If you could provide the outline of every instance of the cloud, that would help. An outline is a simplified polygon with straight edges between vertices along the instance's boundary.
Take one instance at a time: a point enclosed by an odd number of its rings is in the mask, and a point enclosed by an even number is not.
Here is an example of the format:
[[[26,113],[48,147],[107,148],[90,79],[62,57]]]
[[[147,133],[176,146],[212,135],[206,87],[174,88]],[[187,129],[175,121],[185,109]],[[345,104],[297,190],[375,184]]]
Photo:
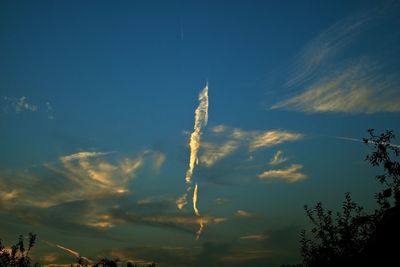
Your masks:
[[[249,212],[242,210],[237,210],[236,215],[236,216],[241,217],[248,218],[253,216],[254,215]]]
[[[266,235],[258,234],[260,235],[252,235],[242,236],[241,235],[240,240],[247,240],[260,241],[265,240],[269,237]]]
[[[303,135],[298,133],[281,130],[270,130],[272,131],[268,131],[255,135],[252,139],[249,145],[249,149],[250,151],[254,151],[258,149],[274,146],[285,142],[291,141],[295,141],[300,139],[304,136]]]
[[[3,98],[6,103],[6,109],[10,108],[17,113],[28,112],[35,112],[38,110],[38,106],[29,102],[28,98],[26,96],[22,96],[19,98],[5,96],[4,98]]]
[[[204,148],[204,152],[200,158],[200,162],[204,164],[205,164],[205,166],[209,167],[213,166],[216,162],[226,157],[231,154],[237,149],[239,145],[237,141],[235,140],[229,140],[219,146],[215,144],[211,143],[203,143],[202,146],[203,150]]]
[[[65,203],[83,200],[105,199],[123,196],[130,193],[129,182],[136,177],[140,169],[146,164],[158,167],[160,166],[159,159],[162,153],[149,151],[145,151],[135,157],[123,157],[119,156],[115,153],[82,151],[74,154],[59,157],[57,161],[49,163],[45,163],[41,166],[26,171],[10,170],[2,170],[0,173],[0,181],[1,205],[9,207],[14,206],[31,206],[47,208]]]
[[[288,160],[289,159],[283,156],[283,152],[280,150],[278,150],[274,155],[270,162],[269,161],[269,165],[278,165]]]
[[[296,57],[294,65],[294,71],[290,78],[286,83],[287,87],[298,86],[313,79],[318,76],[322,69],[329,66],[329,62],[342,51],[355,41],[361,34],[366,31],[373,21],[374,22],[382,13],[382,9],[377,8],[375,9],[357,13],[342,19],[323,31],[313,39],[306,45],[303,48]]]
[[[200,93],[198,98],[199,104],[195,112],[195,117],[194,130],[190,137],[190,148],[191,154],[190,152],[189,168],[187,171],[185,179],[186,183],[190,183],[194,168],[195,164],[197,164],[198,160],[197,156],[200,145],[200,137],[202,133],[202,128],[207,125],[208,119],[208,83]]]
[[[384,75],[375,67],[370,64],[365,62],[355,64],[331,74],[326,75],[299,94],[273,105],[271,109],[285,109],[312,113],[333,112],[358,113],[395,112],[400,112],[400,99],[398,78],[388,75]]]
[[[291,141],[296,141],[302,139],[303,135],[299,133],[290,131],[277,129],[278,130],[265,130],[267,131],[251,130],[247,131],[239,128],[233,128],[223,125],[219,125],[212,128],[211,127],[209,139],[218,139],[218,141],[211,142],[209,141],[202,143],[201,148],[202,150],[200,158],[200,162],[204,164],[207,167],[212,167],[219,161],[231,155],[241,147],[243,146],[247,148],[248,152],[254,152],[261,149],[270,147]],[[221,137],[225,139],[221,141]]]
[[[56,261],[57,259],[58,261],[58,255],[54,253],[49,253],[51,254],[46,254],[41,257],[41,260],[44,262],[48,263],[52,263]]]
[[[46,108],[45,111],[47,115],[47,118],[50,120],[55,120],[55,117],[53,112],[53,108],[51,104],[49,103],[51,102],[46,102],[45,105]]]
[[[152,226],[157,227],[164,227],[180,231],[191,234],[193,234],[193,226],[198,225],[200,219],[203,226],[213,224],[220,224],[228,219],[220,217],[202,216],[179,214],[152,214],[146,215],[137,213],[129,212],[119,209],[112,210],[113,218],[127,222],[135,224]],[[199,230],[203,231],[202,230],[202,226],[196,233],[196,237],[200,235]]]
[[[291,183],[300,181],[306,178],[306,175],[300,172],[299,172],[302,168],[303,166],[299,164],[292,164],[291,166],[285,169],[282,169],[268,170],[258,175],[258,178],[262,180],[273,179],[283,180],[288,182]]]
[[[322,32],[304,46],[294,61],[294,70],[285,85],[297,90],[284,99],[272,105],[270,109],[281,109],[312,113],[336,112],[345,113],[363,113],[368,114],[380,112],[400,112],[400,82],[396,59],[399,52],[397,41],[392,35],[398,23],[397,16],[399,5],[393,1],[387,1],[382,4],[377,5],[372,9],[362,11],[340,20]]]

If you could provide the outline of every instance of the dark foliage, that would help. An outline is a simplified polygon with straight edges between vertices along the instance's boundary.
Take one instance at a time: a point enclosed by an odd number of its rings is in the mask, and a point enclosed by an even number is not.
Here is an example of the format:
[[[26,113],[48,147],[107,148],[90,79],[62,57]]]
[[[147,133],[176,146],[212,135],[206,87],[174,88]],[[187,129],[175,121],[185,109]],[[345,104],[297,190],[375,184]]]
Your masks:
[[[17,243],[9,248],[3,246],[0,239],[0,267],[28,267],[32,266],[31,257],[30,259],[29,254],[36,241],[36,235],[29,233],[28,242],[28,247],[25,247],[24,238],[21,234]],[[39,266],[37,263],[33,266]]]
[[[387,131],[379,135],[375,135],[374,129],[368,129],[370,136],[371,137],[363,139],[366,144],[372,145],[374,151],[370,154],[366,156],[366,160],[370,162],[374,166],[382,166],[384,170],[384,173],[376,177],[379,182],[384,185],[384,189],[380,192],[378,192],[376,196],[378,203],[383,211],[390,208],[390,201],[393,196],[396,205],[400,205],[400,162],[395,160],[400,154],[400,147],[391,143],[391,142],[395,137],[393,131]]]
[[[396,160],[400,153],[399,147],[390,142],[396,137],[391,130],[376,136],[373,129],[368,129],[369,137],[363,139],[364,143],[372,147],[373,151],[365,157],[370,162],[372,166],[383,167],[384,173],[375,177],[385,187],[375,195],[378,206],[370,215],[362,210],[364,209],[352,200],[350,193],[346,193],[342,206],[342,211],[334,213],[330,210],[324,208],[319,201],[312,209],[305,205],[305,210],[308,218],[312,224],[311,231],[302,230],[300,242],[303,264],[291,265],[291,267],[338,266],[370,266],[388,258],[383,256],[384,251],[388,252],[392,250],[390,245],[386,244],[383,237],[387,239],[387,235],[398,235],[395,218],[399,216],[400,196],[400,164]],[[378,251],[383,255],[369,255]],[[391,202],[395,202],[395,207],[391,208]],[[390,229],[391,233],[387,232],[383,229]]]

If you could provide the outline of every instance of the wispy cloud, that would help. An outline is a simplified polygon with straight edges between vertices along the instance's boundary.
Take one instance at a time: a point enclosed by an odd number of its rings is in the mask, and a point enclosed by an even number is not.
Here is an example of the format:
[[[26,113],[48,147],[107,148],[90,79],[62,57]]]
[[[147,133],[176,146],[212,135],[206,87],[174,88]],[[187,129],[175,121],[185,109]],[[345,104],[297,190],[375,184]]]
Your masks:
[[[43,104],[44,105],[32,102],[27,96],[16,97],[12,96],[4,96],[0,101],[0,107],[2,112],[7,113],[18,113],[16,114],[25,113],[30,113],[37,112],[42,109],[42,114],[44,113],[48,120],[55,120],[55,117],[53,107],[49,101],[47,101]]]
[[[393,42],[392,37],[393,33],[388,33],[387,28],[394,28],[397,23],[395,19],[399,5],[394,1],[388,1],[371,9],[351,15],[339,21],[319,34],[304,47],[294,61],[294,72],[286,82],[286,86],[295,88],[296,92],[271,106],[272,109],[282,109],[312,113],[332,112],[355,113],[400,112],[400,84],[399,73],[396,67],[397,62],[392,59],[398,56],[398,44]],[[376,42],[372,49],[364,45],[370,41],[372,37]]]
[[[303,135],[298,133],[281,130],[274,130],[270,131],[267,131],[263,133],[256,135],[252,140],[249,145],[249,149],[250,151],[254,151],[258,149],[274,146],[285,142],[291,141],[295,141],[300,139],[304,136]]]
[[[60,157],[57,161],[43,164],[44,165],[27,171],[9,170],[0,172],[0,183],[1,201],[2,205],[9,207],[14,206],[21,206],[50,207],[65,203],[82,200],[106,199],[125,195],[130,192],[129,183],[132,179],[136,177],[139,170],[146,164],[159,166],[159,158],[165,156],[160,156],[161,152],[146,151],[135,157],[118,157],[117,153],[97,152],[82,151],[77,153]],[[13,177],[12,181],[9,177]],[[100,226],[99,222],[96,226]]]
[[[288,158],[283,156],[283,152],[280,150],[278,150],[274,155],[273,157],[269,163],[269,165],[278,165],[282,163],[287,161],[288,159]]]
[[[294,65],[294,71],[290,79],[286,83],[287,87],[298,86],[317,77],[322,69],[323,68],[328,66],[328,62],[334,58],[337,54],[348,46],[363,32],[368,29],[369,24],[372,22],[381,14],[382,10],[378,9],[374,9],[358,13],[342,19],[323,31],[313,39],[306,45],[303,48],[297,56]]]
[[[211,167],[219,161],[231,155],[242,146],[246,147],[249,153],[262,149],[278,145],[287,142],[296,141],[302,139],[303,135],[299,133],[290,131],[277,129],[278,130],[268,130],[264,131],[256,130],[245,130],[238,128],[233,128],[223,125],[219,125],[211,128],[211,139],[213,134],[218,138],[224,137],[226,140],[215,142],[203,142],[201,146],[202,150],[202,153],[199,160],[207,167]]]
[[[6,104],[5,108],[6,110],[10,109],[16,112],[16,113],[29,112],[34,112],[38,110],[38,106],[30,102],[26,96],[22,96],[19,98],[5,96],[3,99],[4,100]]]
[[[45,111],[47,115],[47,118],[50,120],[55,120],[55,116],[54,114],[52,104],[51,106],[50,102],[46,102],[45,105]]]
[[[196,240],[198,239],[205,225],[220,224],[228,219],[222,217],[202,216],[183,214],[151,214],[147,215],[130,212],[125,211],[121,209],[112,210],[113,214],[113,218],[116,219],[135,224],[152,226],[157,227],[164,227],[181,231],[188,233],[193,234],[193,226],[200,225],[199,229],[195,233]]]
[[[292,183],[300,181],[306,178],[306,175],[300,172],[303,166],[299,164],[292,164],[292,165],[285,169],[277,169],[264,171],[264,172],[258,175],[258,178],[262,180],[274,179],[286,181],[290,183]]]
[[[207,142],[202,144],[202,148],[204,149],[204,153],[201,155],[200,160],[201,163],[205,164],[205,166],[210,167],[214,165],[215,163],[231,154],[237,149],[239,145],[237,141],[235,140],[229,140],[224,143],[220,145],[215,144]]]
[[[237,210],[236,214],[235,214],[237,217],[248,218],[253,216],[253,214],[247,211],[243,210]]]
[[[384,75],[375,67],[365,62],[353,65],[348,67],[335,73],[329,74],[307,88],[299,94],[288,99],[282,101],[272,106],[272,109],[284,109],[314,113],[323,112],[371,113],[380,112],[400,112],[400,99],[398,78],[388,75]]]

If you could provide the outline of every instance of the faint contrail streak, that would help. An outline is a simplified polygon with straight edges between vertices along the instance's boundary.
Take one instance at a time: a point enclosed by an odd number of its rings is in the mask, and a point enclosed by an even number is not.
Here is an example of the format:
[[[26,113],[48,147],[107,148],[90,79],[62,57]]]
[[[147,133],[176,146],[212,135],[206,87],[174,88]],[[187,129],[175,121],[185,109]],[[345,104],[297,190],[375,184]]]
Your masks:
[[[56,245],[56,247],[57,247],[77,257],[78,258],[82,256],[77,252],[67,248],[60,245]]]
[[[347,137],[337,136],[335,136],[335,138],[343,140],[358,142],[365,143],[365,141],[360,139]],[[395,147],[400,148],[400,145],[394,144],[388,143],[390,144],[386,144],[392,147]],[[376,144],[376,142],[369,140],[367,140],[367,143],[372,144]],[[382,143],[385,144],[387,143]]]
[[[81,258],[89,262],[90,260],[88,258],[81,255],[77,252],[73,250],[57,244],[55,244],[51,242],[44,240],[41,241],[48,245],[54,247],[56,247],[65,251],[70,254],[74,255],[77,258]]]

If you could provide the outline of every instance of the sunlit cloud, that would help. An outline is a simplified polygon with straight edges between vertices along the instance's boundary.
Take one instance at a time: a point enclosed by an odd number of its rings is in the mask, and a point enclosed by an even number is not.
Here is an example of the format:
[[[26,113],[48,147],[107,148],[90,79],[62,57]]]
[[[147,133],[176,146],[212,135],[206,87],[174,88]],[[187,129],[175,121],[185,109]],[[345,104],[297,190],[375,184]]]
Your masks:
[[[197,216],[200,216],[199,212],[197,208],[197,197],[198,189],[198,185],[196,184],[194,189],[193,198],[193,207],[194,211]]]
[[[66,162],[68,161],[85,159],[93,157],[97,157],[109,154],[109,152],[90,152],[82,151],[84,152],[80,152],[65,156],[60,157],[60,159],[62,162]]]
[[[398,7],[394,2],[388,1],[371,9],[351,15],[337,22],[322,32],[308,43],[301,51],[294,61],[294,71],[286,82],[286,86],[293,87],[296,91],[289,96],[271,106],[272,109],[281,109],[312,113],[336,112],[345,113],[364,113],[368,114],[380,112],[400,112],[399,73],[390,58],[395,58],[398,54],[398,46],[393,44],[386,32],[387,22],[395,23],[394,19],[397,15],[395,11]],[[365,43],[371,39],[373,33],[376,41],[373,49],[365,47]]]
[[[51,253],[49,254],[43,255],[41,258],[42,261],[46,263],[52,263],[58,260],[58,258],[59,258],[57,254],[53,253]]]
[[[213,142],[207,141],[202,143],[201,146],[202,152],[200,158],[200,162],[204,164],[207,167],[211,167],[221,160],[231,155],[241,147],[247,147],[249,153],[255,152],[257,150],[275,146],[287,142],[297,141],[303,138],[303,135],[299,133],[285,130],[269,130],[265,131],[253,130],[245,130],[238,128],[233,128],[223,125],[219,125],[211,128],[210,132],[212,136],[208,138],[211,140],[214,134],[217,139],[224,137],[224,141]],[[251,154],[248,158],[252,158]]]
[[[261,241],[265,240],[269,237],[266,235],[248,235],[246,236],[242,236],[241,235],[240,240],[246,240]]]
[[[285,169],[277,169],[264,171],[264,172],[258,175],[258,178],[262,180],[266,180],[273,179],[286,181],[290,183],[292,183],[300,181],[305,179],[306,175],[300,172],[303,166],[299,164],[292,164],[292,165]]]
[[[121,221],[114,218],[109,214],[86,214],[83,222],[81,223],[87,226],[95,228],[104,230],[107,229],[112,228],[117,224],[121,223]]]
[[[210,143],[204,143],[203,142],[202,147],[205,151],[200,158],[200,162],[204,164],[205,166],[209,167],[213,166],[216,162],[226,157],[234,152],[238,147],[238,142],[235,140],[229,140],[218,147],[216,144]]]
[[[304,136],[303,135],[298,133],[281,130],[274,130],[270,131],[267,131],[263,133],[256,135],[252,140],[249,145],[249,149],[250,151],[254,151],[258,149],[265,148],[277,145],[286,142],[291,141],[295,141],[300,139]]]
[[[360,34],[367,30],[371,23],[381,15],[383,10],[375,9],[352,15],[342,19],[323,31],[308,43],[300,52],[296,57],[294,64],[294,69],[290,79],[286,81],[286,86],[290,87],[302,85],[304,83],[316,78],[324,67],[329,65],[328,62],[355,41]]]
[[[250,212],[242,210],[237,210],[237,211],[235,215],[239,217],[248,218],[253,216],[254,215],[250,213]]]
[[[269,165],[278,165],[287,161],[288,159],[288,158],[283,156],[283,152],[280,150],[278,150],[274,155],[270,162],[269,161]]]
[[[182,209],[187,203],[187,193],[184,193],[183,195],[176,200],[176,204],[178,208],[178,209]]]
[[[194,226],[199,226],[198,230],[195,233],[195,238],[198,239],[202,233],[205,226],[213,224],[219,224],[224,222],[228,219],[221,217],[202,216],[190,215],[178,215],[174,214],[170,215],[169,214],[151,215],[143,215],[126,212],[117,212],[114,214],[114,218],[130,223],[158,227],[164,227],[181,231],[192,234]]]
[[[282,101],[272,106],[273,109],[285,109],[312,113],[329,112],[364,113],[389,112],[400,112],[400,98],[398,80],[396,77],[384,75],[370,64],[364,63],[358,63],[347,68],[321,78],[316,82],[297,95]]]
[[[50,207],[64,203],[82,200],[104,199],[112,197],[118,197],[130,193],[129,182],[136,177],[139,170],[146,164],[159,168],[160,164],[158,161],[162,153],[156,152],[146,151],[133,158],[129,157],[117,157],[116,153],[94,152],[83,151],[76,153],[60,157],[57,161],[44,164],[30,171],[6,170],[0,171],[0,180],[1,204],[8,207],[15,206],[32,206],[44,208]],[[48,182],[49,177],[54,177]],[[52,191],[52,195],[47,193]]]

